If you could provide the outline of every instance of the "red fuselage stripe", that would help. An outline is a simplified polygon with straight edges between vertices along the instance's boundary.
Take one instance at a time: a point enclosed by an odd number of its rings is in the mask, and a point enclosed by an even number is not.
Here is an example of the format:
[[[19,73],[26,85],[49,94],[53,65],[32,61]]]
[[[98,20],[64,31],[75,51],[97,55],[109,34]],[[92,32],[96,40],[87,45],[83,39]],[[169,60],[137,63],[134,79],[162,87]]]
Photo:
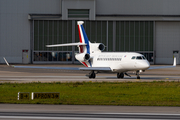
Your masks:
[[[88,67],[86,63],[85,62],[81,62],[87,67]]]
[[[80,43],[82,43],[82,39],[80,31],[80,25],[78,25],[78,29],[79,35]],[[83,53],[83,46],[82,45],[78,46],[80,47],[80,53]]]

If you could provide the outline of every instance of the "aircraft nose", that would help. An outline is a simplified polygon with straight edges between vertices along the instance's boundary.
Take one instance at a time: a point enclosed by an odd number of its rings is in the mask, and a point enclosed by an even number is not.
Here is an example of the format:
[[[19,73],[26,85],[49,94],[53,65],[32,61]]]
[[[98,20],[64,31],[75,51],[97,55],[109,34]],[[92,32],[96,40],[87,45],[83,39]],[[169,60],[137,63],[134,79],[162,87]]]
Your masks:
[[[148,61],[146,61],[143,65],[144,68],[147,69],[151,66],[150,65]]]
[[[149,68],[150,66],[149,62],[147,61],[143,61],[145,62],[141,62],[139,63],[142,70],[145,70]]]

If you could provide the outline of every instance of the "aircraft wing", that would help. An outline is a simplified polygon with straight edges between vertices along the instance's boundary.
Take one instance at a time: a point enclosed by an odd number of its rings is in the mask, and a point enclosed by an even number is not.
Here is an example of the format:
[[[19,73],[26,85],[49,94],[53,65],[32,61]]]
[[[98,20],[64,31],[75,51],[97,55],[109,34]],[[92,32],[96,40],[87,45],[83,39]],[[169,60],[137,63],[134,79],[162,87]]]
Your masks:
[[[14,65],[11,67],[18,68],[29,68],[42,69],[51,69],[64,70],[79,70],[79,68],[75,67],[52,67],[38,66],[14,66]]]
[[[42,69],[53,69],[66,70],[79,70],[79,68],[77,67],[54,67],[40,66],[21,66],[9,65],[9,64],[5,58],[3,58],[7,65],[14,68],[29,68]]]
[[[152,66],[147,70],[155,69],[159,69],[170,68],[177,67],[175,66]]]
[[[176,67],[176,57],[174,57],[174,62],[172,66],[151,66],[148,70],[154,69],[158,69],[171,68]]]
[[[103,71],[110,72],[111,71],[110,67],[79,67],[81,68],[75,67],[52,67],[38,66],[14,66],[14,65],[11,67],[18,68],[28,68],[43,69],[50,69],[65,70],[75,70],[90,71]]]
[[[111,72],[111,68],[109,67],[55,67],[41,66],[21,66],[9,65],[9,64],[5,58],[4,59],[7,65],[12,67],[15,68],[28,68],[43,69],[55,69],[59,70],[57,69],[62,70],[75,70],[90,71],[102,71]]]

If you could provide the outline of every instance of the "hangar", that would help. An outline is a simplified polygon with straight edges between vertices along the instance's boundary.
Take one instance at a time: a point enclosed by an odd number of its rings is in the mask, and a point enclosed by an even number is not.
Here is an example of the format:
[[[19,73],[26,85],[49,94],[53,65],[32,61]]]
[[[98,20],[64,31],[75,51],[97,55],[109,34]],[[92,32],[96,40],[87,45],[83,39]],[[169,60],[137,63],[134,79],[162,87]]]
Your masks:
[[[47,48],[44,45],[51,44],[56,44],[78,42],[79,39],[76,21],[81,20],[85,21],[84,27],[88,37],[91,42],[103,43],[106,47],[105,51],[117,52],[126,51],[128,52],[133,51],[144,54],[151,64],[172,64],[174,55],[177,59],[177,64],[179,64],[180,38],[180,0],[105,0],[0,0],[0,63],[4,63],[2,57],[5,57],[11,63],[25,63],[23,64],[32,63],[78,63],[73,56],[79,51],[76,47],[69,47]]]

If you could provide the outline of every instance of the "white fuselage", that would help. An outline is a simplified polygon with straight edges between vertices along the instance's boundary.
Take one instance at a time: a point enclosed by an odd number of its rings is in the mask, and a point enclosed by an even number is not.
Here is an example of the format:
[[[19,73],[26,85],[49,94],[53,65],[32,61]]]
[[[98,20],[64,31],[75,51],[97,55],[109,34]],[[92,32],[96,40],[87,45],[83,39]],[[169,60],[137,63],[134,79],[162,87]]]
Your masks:
[[[75,58],[85,66],[87,67],[85,68],[86,67],[80,68],[78,70],[91,71],[88,76],[90,77],[88,78],[94,78],[96,77],[96,73],[103,72],[113,72],[117,73],[117,78],[124,78],[124,74],[130,76],[125,72],[130,71],[136,71],[137,79],[140,79],[139,72],[147,70],[150,66],[150,65],[146,58],[141,54],[134,52],[101,52],[105,49],[105,45],[102,43],[91,43],[88,38],[84,29],[83,24],[85,22],[81,21],[77,21],[79,36],[79,38],[80,42],[78,43],[57,44],[55,45],[47,45],[47,47],[67,46],[77,46],[79,49],[79,53],[75,55]],[[176,64],[172,65],[175,66],[175,65]]]
[[[149,68],[150,66],[149,62],[144,58],[144,56],[138,53],[132,52],[100,52],[102,53],[95,54],[91,54],[92,56],[91,63],[92,61],[92,67],[110,67],[113,73],[114,72],[123,72],[130,71],[145,70]]]

